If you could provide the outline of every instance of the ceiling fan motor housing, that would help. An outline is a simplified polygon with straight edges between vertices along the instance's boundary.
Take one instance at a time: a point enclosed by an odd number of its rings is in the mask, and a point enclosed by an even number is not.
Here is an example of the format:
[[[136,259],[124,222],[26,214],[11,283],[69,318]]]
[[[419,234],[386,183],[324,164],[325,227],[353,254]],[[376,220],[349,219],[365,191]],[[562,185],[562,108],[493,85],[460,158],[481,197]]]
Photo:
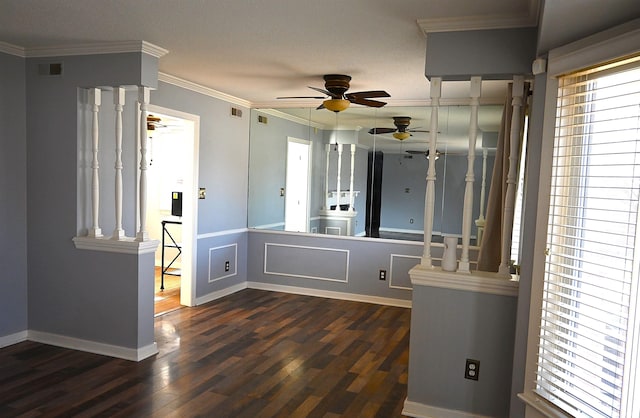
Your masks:
[[[399,132],[405,132],[409,125],[411,120],[411,118],[407,116],[396,116],[392,118],[394,119],[394,125],[397,127]]]
[[[325,85],[326,90],[333,94],[333,98],[342,98],[345,92],[349,89],[351,77],[347,75],[333,74],[324,75]]]

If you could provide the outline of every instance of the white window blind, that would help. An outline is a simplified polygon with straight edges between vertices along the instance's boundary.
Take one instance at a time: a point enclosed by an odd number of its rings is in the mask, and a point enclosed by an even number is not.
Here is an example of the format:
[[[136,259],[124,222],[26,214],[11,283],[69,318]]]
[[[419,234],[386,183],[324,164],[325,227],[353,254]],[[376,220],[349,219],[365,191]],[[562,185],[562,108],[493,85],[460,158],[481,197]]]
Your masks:
[[[640,406],[640,392],[636,389],[638,348],[637,294],[640,260],[640,246],[638,224],[638,208],[640,193],[640,61],[637,57],[561,77],[559,83],[547,244],[536,392],[553,404],[572,415],[594,417],[639,417],[640,411],[633,404],[635,398]]]

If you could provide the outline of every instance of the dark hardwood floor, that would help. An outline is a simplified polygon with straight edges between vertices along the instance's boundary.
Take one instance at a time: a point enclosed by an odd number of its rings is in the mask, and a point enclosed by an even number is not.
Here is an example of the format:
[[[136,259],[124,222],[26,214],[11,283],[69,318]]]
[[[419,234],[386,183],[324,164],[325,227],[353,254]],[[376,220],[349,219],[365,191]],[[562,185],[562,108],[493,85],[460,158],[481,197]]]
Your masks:
[[[255,290],[245,290],[202,306],[177,310],[156,318],[156,338],[160,351],[158,355],[138,363],[30,342],[23,342],[0,350],[0,416],[49,417],[196,417],[400,417],[406,394],[410,314],[408,309]]]

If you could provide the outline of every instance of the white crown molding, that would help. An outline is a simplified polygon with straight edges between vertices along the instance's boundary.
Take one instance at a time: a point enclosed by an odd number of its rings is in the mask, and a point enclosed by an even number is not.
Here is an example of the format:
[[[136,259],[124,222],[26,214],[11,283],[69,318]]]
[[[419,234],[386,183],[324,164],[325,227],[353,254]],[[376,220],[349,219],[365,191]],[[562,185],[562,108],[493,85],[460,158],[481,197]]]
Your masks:
[[[25,48],[19,46],[4,42],[0,41],[0,52],[6,53],[12,55],[24,58],[26,57],[26,53]]]
[[[149,253],[154,253],[159,244],[158,240],[136,241],[135,238],[126,237],[120,240],[114,240],[109,237],[93,238],[84,236],[86,237],[74,237],[72,240],[77,249],[129,254],[135,254],[137,255]]]
[[[122,41],[120,42],[95,43],[58,46],[38,47],[26,48],[26,57],[30,58],[35,57],[69,56],[84,55],[107,54],[121,53],[140,52],[159,58],[165,55],[170,51],[145,41]]]
[[[307,125],[314,128],[323,129],[326,127],[323,124],[317,123],[304,118],[299,117],[271,108],[257,108],[262,113],[290,121],[307,126]]]
[[[208,87],[203,86],[193,82],[171,75],[160,72],[158,74],[158,80],[179,87],[199,93],[204,95],[249,108],[253,107],[251,103],[252,102],[223,93]]]
[[[141,361],[158,353],[157,345],[155,342],[147,346],[136,349],[75,338],[62,335],[38,331],[28,330],[28,340],[60,347],[103,355],[133,361]]]
[[[528,27],[534,27],[538,25],[539,13],[539,0],[530,0],[529,4],[529,8],[526,14],[516,15],[500,15],[472,16],[449,18],[417,19],[417,23],[419,27],[425,35],[434,32],[442,32],[463,31],[478,30],[501,29]]]
[[[459,290],[505,296],[518,297],[519,282],[515,280],[510,280],[495,273],[475,271],[471,273],[461,273],[444,271],[438,267],[430,268],[419,265],[409,271],[411,281],[413,286],[423,286]]]

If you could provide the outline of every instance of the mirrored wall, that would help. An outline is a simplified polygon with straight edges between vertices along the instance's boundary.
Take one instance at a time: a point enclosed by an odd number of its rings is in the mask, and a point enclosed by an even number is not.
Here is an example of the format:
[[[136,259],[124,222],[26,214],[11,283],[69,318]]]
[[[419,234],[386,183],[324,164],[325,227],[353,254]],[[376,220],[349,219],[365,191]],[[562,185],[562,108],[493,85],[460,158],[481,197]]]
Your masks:
[[[251,118],[249,189],[249,215],[248,224],[250,228],[423,241],[424,207],[428,163],[433,160],[436,166],[436,203],[432,241],[439,241],[443,235],[462,235],[462,212],[466,173],[470,110],[469,106],[440,106],[436,157],[428,156],[431,107],[396,107],[372,108],[352,106],[339,114],[313,108],[253,109]],[[478,219],[487,206],[481,201],[483,182],[488,195],[499,127],[502,115],[502,105],[482,105],[479,110],[479,129],[476,144],[473,220]],[[409,117],[408,138],[397,139],[398,128],[394,123],[394,117]],[[478,235],[474,224],[472,238]]]

